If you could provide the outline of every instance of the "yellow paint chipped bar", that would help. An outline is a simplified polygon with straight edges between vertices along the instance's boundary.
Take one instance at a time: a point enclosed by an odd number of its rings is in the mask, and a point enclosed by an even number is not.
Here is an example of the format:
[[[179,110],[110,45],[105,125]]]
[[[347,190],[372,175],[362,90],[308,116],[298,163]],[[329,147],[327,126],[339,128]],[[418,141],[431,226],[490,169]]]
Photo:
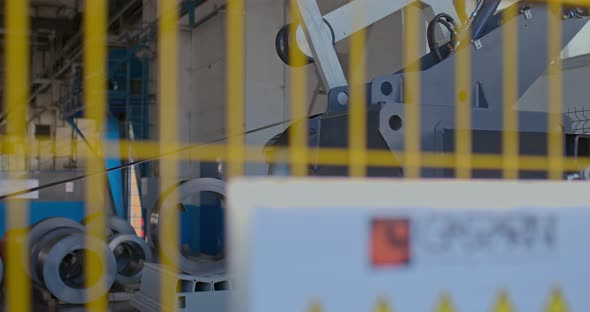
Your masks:
[[[366,176],[367,172],[366,154],[367,150],[366,134],[367,132],[367,119],[365,82],[366,78],[366,31],[364,28],[351,35],[349,47],[349,113],[349,120],[348,139],[350,152],[349,165],[349,176],[356,177],[361,177]],[[352,23],[361,23],[367,13],[365,6],[359,6],[353,17]]]
[[[98,172],[104,170],[100,138],[102,137],[106,114],[106,69],[107,43],[106,38],[108,9],[106,0],[86,1],[84,20],[84,99],[87,118],[94,120],[97,137],[96,142],[88,142],[93,146],[98,147],[94,152],[90,152],[85,155],[87,162],[86,173]],[[106,178],[104,174],[89,176],[86,180],[86,215],[98,221],[89,223],[87,230],[89,239],[93,237],[104,240],[106,236],[106,204],[104,197],[106,190]],[[88,290],[88,297],[99,299],[87,303],[87,311],[106,311],[108,307],[107,296],[102,296],[108,292],[108,284],[99,285],[105,271],[106,254],[98,254],[87,250],[85,257],[86,286]],[[91,243],[90,239],[87,244]]]
[[[555,180],[563,179],[563,169],[564,135],[562,127],[563,100],[561,58],[562,25],[561,22],[561,5],[557,3],[551,3],[547,5],[549,13],[547,33],[548,39],[548,56],[550,63],[548,71],[548,110],[549,114],[548,119],[548,156],[550,160],[549,165],[549,178]]]
[[[196,146],[192,145],[174,145],[179,149],[186,149],[182,152],[174,152],[173,145],[157,141],[123,141],[116,142],[104,142],[103,147],[105,151],[104,157],[121,157],[120,153],[116,152],[117,148],[128,148],[134,150],[134,160],[156,161],[163,153],[167,153],[167,158],[176,160],[209,161],[227,161],[229,146],[225,144],[213,144]],[[401,151],[395,152],[398,162],[392,161],[390,150],[366,150],[366,163],[371,166],[396,166],[403,165],[403,160],[413,161],[419,156],[422,160],[422,166],[432,168],[453,168],[456,161],[457,155],[453,153],[444,153],[424,152],[417,155],[405,153]],[[305,157],[309,165],[316,161],[316,155],[325,155],[319,160],[321,165],[348,165],[349,154],[350,150],[346,148],[322,148],[317,151],[309,149]],[[505,163],[505,155],[491,154],[472,154],[472,169],[489,169],[502,170]],[[517,156],[516,162],[520,164],[518,170],[546,171],[549,163],[549,158],[545,156]],[[244,160],[256,163],[283,163],[289,159],[268,159],[260,153],[260,146],[248,146],[243,146]],[[578,172],[590,164],[590,157],[564,157],[564,170]],[[286,148],[274,147],[279,155],[289,155],[290,149]],[[97,171],[92,174],[102,174],[104,171]],[[68,156],[65,152],[62,156]]]
[[[471,50],[470,41],[466,40],[457,48],[455,60],[456,60],[455,69],[456,72],[455,81],[455,149],[457,156],[456,161],[456,177],[462,179],[471,178],[472,137],[471,132],[471,106],[472,101],[471,80]]]
[[[28,8],[29,2],[25,0],[5,0],[5,26],[6,31],[5,54],[5,96],[4,101],[7,112],[7,123],[6,130],[9,140],[3,143],[3,147],[12,156],[20,158],[27,157],[26,142],[26,123],[28,103],[29,77],[29,19]],[[26,200],[15,199],[7,201],[6,218],[8,228],[10,232],[7,237],[6,267],[11,269],[5,271],[6,311],[31,311],[31,285],[24,266],[28,264],[29,250],[27,241],[28,211],[28,204]],[[15,178],[14,173],[10,171],[9,178]]]
[[[421,103],[420,94],[420,80],[419,65],[416,61],[416,56],[420,55],[420,44],[419,40],[421,36],[419,32],[421,30],[420,23],[420,10],[418,6],[411,5],[404,8],[404,63],[406,70],[404,77],[404,118],[403,122],[404,132],[404,157],[406,160],[404,163],[404,175],[409,178],[416,178],[420,177],[422,157],[421,149],[420,116],[420,107]]]
[[[502,151],[504,159],[503,164],[503,177],[506,179],[514,179],[518,178],[518,165],[519,143],[518,131],[519,127],[518,122],[518,115],[516,106],[518,99],[518,38],[518,30],[515,23],[505,23],[503,30],[503,113],[503,126]],[[517,18],[519,13],[517,5],[511,5],[504,10],[505,20]]]
[[[159,150],[164,151],[169,148],[173,150],[177,149],[178,131],[177,127],[178,111],[178,28],[178,9],[176,0],[159,0],[159,6],[160,18],[158,26],[158,49],[159,53],[158,62],[159,75],[158,79],[159,95],[158,99],[159,115],[159,141],[165,144]],[[178,226],[178,214],[174,207],[162,207],[160,220],[161,224],[159,236],[161,242],[173,246],[178,246],[179,239]],[[176,279],[174,275],[162,271],[160,278],[160,299],[162,311],[175,311],[177,307],[176,292]],[[176,158],[167,156],[160,159],[159,163],[160,175],[160,187],[162,192],[170,186],[178,183],[178,164]],[[165,253],[163,248],[159,248],[161,263],[170,270],[177,273],[179,255],[175,253]],[[172,198],[178,198],[178,194],[174,190],[166,196]]]
[[[291,86],[290,91],[290,103],[291,120],[297,122],[297,126],[291,127],[289,132],[290,152],[290,162],[291,174],[294,176],[305,176],[307,173],[307,127],[307,111],[306,107],[307,93],[307,67],[295,65],[288,68],[290,75]],[[289,28],[289,38],[296,38],[296,32],[299,25],[301,25],[301,18],[299,12],[298,5],[296,0],[289,0],[291,16],[291,22]],[[305,64],[305,56],[299,52],[296,45],[290,45],[289,50],[290,64]]]
[[[245,55],[244,20],[244,0],[228,0],[226,12],[227,23],[226,44],[227,61],[226,78],[227,83],[226,94],[227,94],[226,117],[228,156],[227,172],[229,177],[241,176],[244,172],[244,139],[243,135],[245,128],[244,112],[245,108],[244,102],[245,92],[245,67],[244,61]]]

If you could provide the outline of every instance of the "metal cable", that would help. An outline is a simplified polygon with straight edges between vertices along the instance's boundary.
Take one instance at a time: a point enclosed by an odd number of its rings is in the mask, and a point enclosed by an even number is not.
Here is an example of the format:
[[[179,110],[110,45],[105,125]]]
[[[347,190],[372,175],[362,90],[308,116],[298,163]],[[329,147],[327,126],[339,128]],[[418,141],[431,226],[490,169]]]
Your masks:
[[[0,200],[4,200],[15,197],[49,188],[55,186],[84,179],[88,177],[104,174],[129,167],[156,160],[166,156],[177,154],[191,149],[221,142],[231,137],[245,136],[246,135],[258,132],[271,128],[292,122],[291,120],[285,120],[250,130],[238,135],[232,136],[228,136],[205,143],[186,146],[182,148],[161,154],[155,157],[142,160],[135,161],[125,164],[109,168],[104,171],[97,172],[58,181],[49,183],[35,187],[15,192],[10,193],[0,196]]]

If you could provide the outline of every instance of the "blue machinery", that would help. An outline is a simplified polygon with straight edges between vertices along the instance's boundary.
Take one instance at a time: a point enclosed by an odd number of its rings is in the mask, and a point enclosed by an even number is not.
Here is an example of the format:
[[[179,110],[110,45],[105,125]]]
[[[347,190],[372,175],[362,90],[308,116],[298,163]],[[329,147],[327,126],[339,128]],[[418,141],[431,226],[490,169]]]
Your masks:
[[[130,139],[129,128],[122,124],[125,119],[133,130],[133,139],[148,139],[148,92],[147,87],[149,74],[147,60],[143,60],[134,55],[134,49],[111,49],[109,53],[108,86],[108,114],[105,127],[106,131],[104,140],[117,141],[123,139]],[[69,100],[63,102],[67,104],[62,111],[67,121],[82,140],[89,144],[84,134],[77,126],[76,119],[84,116],[81,83],[81,68],[77,67],[74,76]],[[125,191],[125,179],[123,170],[108,172],[108,178],[111,201],[115,214],[123,218],[127,218],[127,199],[124,195]],[[121,159],[108,157],[105,161],[105,168],[111,168],[122,165]],[[94,146],[88,146],[94,153],[98,152]]]

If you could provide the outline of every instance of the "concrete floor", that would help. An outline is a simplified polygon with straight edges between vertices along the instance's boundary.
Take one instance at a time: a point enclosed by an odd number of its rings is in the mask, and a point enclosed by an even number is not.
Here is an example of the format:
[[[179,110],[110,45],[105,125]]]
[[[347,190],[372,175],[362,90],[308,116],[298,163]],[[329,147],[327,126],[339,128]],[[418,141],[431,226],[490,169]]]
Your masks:
[[[52,305],[35,303],[31,308],[32,311],[63,312],[82,312],[87,310],[83,305]],[[108,311],[113,312],[135,312],[139,311],[126,302],[119,302],[110,304]],[[7,311],[5,305],[0,308],[1,312]]]
[[[86,311],[85,306],[81,305],[52,305],[36,303],[32,305],[32,311],[63,312],[81,312]],[[135,312],[139,311],[126,302],[119,302],[115,303],[111,303],[109,307],[108,311],[113,312]],[[7,311],[4,305],[0,309],[1,312]]]
[[[74,312],[81,312],[86,311],[85,306],[81,305],[60,305],[52,307],[47,305],[35,304],[32,310],[35,311],[39,311]],[[115,303],[111,303],[109,307],[108,311],[113,312],[134,312],[139,311],[131,306],[128,302],[117,302]]]

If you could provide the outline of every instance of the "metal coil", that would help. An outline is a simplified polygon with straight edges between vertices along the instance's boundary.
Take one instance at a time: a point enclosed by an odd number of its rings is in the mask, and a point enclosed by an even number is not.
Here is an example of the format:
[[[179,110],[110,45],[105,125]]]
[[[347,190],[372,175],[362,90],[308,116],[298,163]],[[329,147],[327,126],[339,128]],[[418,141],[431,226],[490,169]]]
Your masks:
[[[77,228],[65,227],[59,227],[47,233],[39,240],[31,246],[30,257],[30,263],[27,268],[30,278],[35,282],[40,284],[42,283],[41,279],[42,265],[39,258],[39,253],[48,246],[53,244],[64,237],[76,233],[82,233],[82,230]]]
[[[225,197],[225,182],[221,180],[212,178],[198,178],[182,182],[167,190],[162,194],[158,204],[150,216],[150,223],[147,229],[148,238],[155,248],[162,248],[161,256],[174,254],[178,254],[178,260],[180,271],[195,275],[210,274],[221,274],[225,272],[225,260],[214,261],[200,260],[193,259],[183,254],[181,248],[165,242],[160,243],[160,238],[158,234],[161,232],[160,223],[161,209],[172,209],[175,213],[179,203],[187,199],[192,195],[202,192],[212,192],[223,198]],[[168,195],[174,192],[177,194],[178,198],[173,198]],[[172,212],[167,211],[168,215]]]
[[[86,228],[81,224],[71,219],[59,217],[51,217],[38,222],[33,225],[28,233],[28,240],[29,246],[31,246],[38,242],[43,236],[49,232],[57,228],[75,228],[82,231]]]
[[[40,278],[36,268],[38,265],[38,255],[39,251],[47,246],[51,242],[60,237],[65,233],[69,234],[84,231],[84,226],[76,221],[70,219],[59,217],[51,217],[38,222],[31,226],[31,228],[28,233],[27,238],[30,254],[30,264],[25,268],[31,279],[40,284]]]
[[[41,279],[48,291],[61,301],[72,304],[83,304],[94,300],[106,294],[114,282],[116,271],[115,257],[104,242],[96,238],[79,233],[74,233],[56,239],[40,250],[38,255],[39,263],[38,267]],[[87,281],[84,272],[85,257],[92,254],[97,255],[102,254],[104,261],[101,268],[94,268],[104,270],[99,279],[94,281]]]
[[[123,234],[119,234],[111,237],[108,244],[109,248],[112,252],[116,260],[116,265],[117,271],[115,281],[122,285],[140,283],[143,271],[144,263],[152,261],[152,253],[150,248],[144,240],[135,235]]]

